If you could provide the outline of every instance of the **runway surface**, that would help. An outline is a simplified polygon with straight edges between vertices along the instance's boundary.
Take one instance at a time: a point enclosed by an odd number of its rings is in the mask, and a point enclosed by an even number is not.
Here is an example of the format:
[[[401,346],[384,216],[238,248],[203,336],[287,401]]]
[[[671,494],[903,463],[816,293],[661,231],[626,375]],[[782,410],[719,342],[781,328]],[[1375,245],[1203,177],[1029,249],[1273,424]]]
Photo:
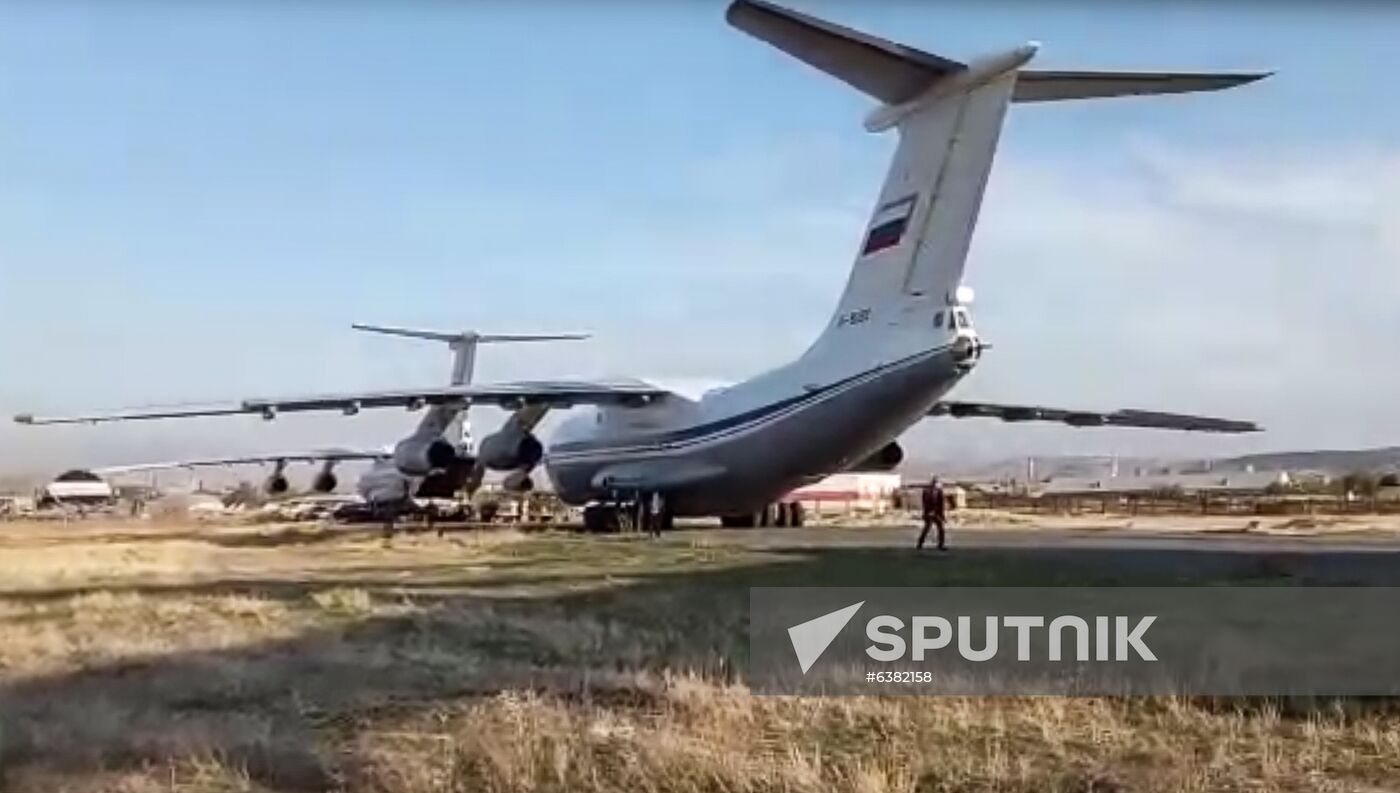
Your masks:
[[[980,562],[992,559],[1114,571],[1128,578],[1138,573],[1153,580],[1207,577],[1269,579],[1316,585],[1400,585],[1400,534],[1356,531],[1329,535],[1284,536],[1238,531],[1192,531],[1042,528],[1008,529],[969,528],[949,530],[949,550],[945,555],[927,549],[921,553],[954,564],[961,558]],[[719,530],[677,532],[676,538],[703,537],[717,543],[772,550],[879,548],[889,550],[906,547],[912,555],[919,529],[906,527],[812,527],[799,529]]]
[[[1400,534],[1385,532],[1354,532],[1308,535],[1287,535],[1218,530],[1100,529],[1046,527],[961,529],[953,527],[948,530],[949,542],[961,548],[1003,548],[1120,549],[1174,551],[1210,551],[1250,553],[1316,552],[1400,553]],[[707,535],[750,547],[845,546],[881,547],[907,545],[912,546],[919,532],[918,527],[845,526],[790,529],[738,530],[734,529],[706,530]]]

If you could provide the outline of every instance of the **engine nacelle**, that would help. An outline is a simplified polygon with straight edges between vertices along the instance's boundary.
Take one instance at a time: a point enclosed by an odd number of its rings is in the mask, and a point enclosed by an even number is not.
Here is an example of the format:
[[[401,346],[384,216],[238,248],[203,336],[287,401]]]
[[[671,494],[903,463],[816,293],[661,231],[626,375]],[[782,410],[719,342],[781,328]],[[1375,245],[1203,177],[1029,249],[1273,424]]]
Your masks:
[[[411,476],[424,476],[436,470],[445,469],[456,460],[456,451],[452,444],[440,438],[427,439],[415,437],[410,437],[399,442],[395,447],[393,455],[394,464],[401,473]]]
[[[469,456],[457,458],[442,470],[423,478],[415,491],[415,496],[421,498],[435,498],[448,499],[453,498],[465,487],[475,468],[475,460]]]
[[[859,463],[847,470],[854,471],[877,472],[890,471],[899,465],[904,459],[904,454],[901,446],[897,442],[892,441]]]
[[[312,485],[313,490],[318,493],[330,493],[334,491],[338,484],[338,479],[331,471],[321,471],[314,479]]]
[[[265,492],[271,495],[281,495],[285,493],[289,490],[289,480],[283,475],[279,473],[268,477],[264,484],[264,488]]]
[[[360,476],[357,486],[357,491],[366,502],[372,505],[392,504],[403,501],[409,497],[410,480],[393,465],[385,464],[376,464]]]
[[[528,470],[515,470],[506,476],[502,483],[502,487],[505,491],[513,493],[530,493],[534,488],[534,483]]]
[[[519,469],[527,472],[540,462],[543,455],[543,444],[532,434],[524,431],[512,424],[507,426],[482,440],[478,452],[478,459],[485,468],[500,471],[510,471]]]

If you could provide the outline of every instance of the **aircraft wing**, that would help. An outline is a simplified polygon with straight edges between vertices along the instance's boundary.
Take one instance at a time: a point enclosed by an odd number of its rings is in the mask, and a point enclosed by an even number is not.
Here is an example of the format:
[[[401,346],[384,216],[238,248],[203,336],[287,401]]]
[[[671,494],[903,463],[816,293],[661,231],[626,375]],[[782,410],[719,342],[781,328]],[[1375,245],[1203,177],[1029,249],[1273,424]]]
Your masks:
[[[469,384],[277,398],[255,398],[233,403],[123,410],[75,416],[38,416],[23,413],[14,417],[17,423],[32,425],[72,424],[172,418],[184,418],[246,414],[257,414],[269,420],[284,412],[340,412],[351,416],[362,409],[398,407],[413,410],[426,406],[492,405],[512,409],[525,405],[541,405],[553,408],[566,408],[578,405],[639,405],[668,395],[668,391],[640,381],[591,382],[587,381],[534,381],[491,384]]]
[[[337,462],[387,459],[391,454],[384,449],[367,450],[345,449],[324,449],[320,450],[307,450],[284,453],[222,457],[100,467],[91,470],[100,476],[153,471],[186,469],[190,468],[298,462]]]
[[[928,415],[958,418],[994,418],[1009,422],[1035,421],[1058,422],[1077,427],[1113,426],[1201,432],[1234,433],[1258,432],[1262,429],[1254,422],[1164,412],[1129,409],[1101,412],[1022,405],[1011,405],[975,402],[943,401],[935,405]]]

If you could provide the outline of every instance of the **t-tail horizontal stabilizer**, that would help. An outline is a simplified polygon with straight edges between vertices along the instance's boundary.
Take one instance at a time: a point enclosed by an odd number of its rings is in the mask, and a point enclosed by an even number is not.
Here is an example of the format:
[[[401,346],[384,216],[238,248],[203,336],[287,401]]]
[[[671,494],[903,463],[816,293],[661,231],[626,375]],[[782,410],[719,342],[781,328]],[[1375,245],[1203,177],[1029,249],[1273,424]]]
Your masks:
[[[580,340],[590,338],[588,333],[521,334],[489,334],[472,331],[446,332],[360,324],[353,324],[352,328],[357,330],[404,337],[439,341],[447,343],[465,343],[473,340],[479,343],[524,342],[541,341]]]
[[[473,380],[477,346],[484,343],[510,343],[552,341],[581,340],[589,338],[589,334],[579,333],[530,334],[485,334],[470,330],[454,332],[447,332],[361,324],[352,324],[353,329],[380,334],[444,342],[454,354],[449,385],[469,385]],[[440,432],[469,450],[472,446],[470,428],[465,412],[453,409],[442,409],[452,415]],[[440,421],[430,416],[424,420],[425,426],[436,427]]]
[[[977,67],[837,25],[760,0],[738,0],[729,7],[726,17],[731,25],[848,84],[889,106],[909,103],[939,83]],[[1193,72],[1049,71],[1020,70],[1011,102],[1030,102],[1180,93],[1218,90],[1252,82],[1268,76],[1270,72],[1213,73]]]
[[[447,343],[455,355],[450,384],[457,385],[470,383],[473,375],[476,347],[483,343],[508,343],[569,340],[581,340],[589,338],[589,334],[579,333],[535,334],[485,334],[473,331],[446,332],[360,324],[352,324],[352,328],[357,330],[395,336],[436,341]]]

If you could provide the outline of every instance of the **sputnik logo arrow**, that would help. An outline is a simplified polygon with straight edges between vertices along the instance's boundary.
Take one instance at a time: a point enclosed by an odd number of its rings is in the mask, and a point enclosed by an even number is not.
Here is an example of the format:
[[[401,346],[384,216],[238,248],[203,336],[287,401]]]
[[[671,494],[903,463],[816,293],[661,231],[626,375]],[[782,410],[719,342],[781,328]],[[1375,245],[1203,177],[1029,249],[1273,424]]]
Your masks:
[[[804,676],[850,620],[863,605],[864,600],[789,628],[788,632],[802,672]]]

